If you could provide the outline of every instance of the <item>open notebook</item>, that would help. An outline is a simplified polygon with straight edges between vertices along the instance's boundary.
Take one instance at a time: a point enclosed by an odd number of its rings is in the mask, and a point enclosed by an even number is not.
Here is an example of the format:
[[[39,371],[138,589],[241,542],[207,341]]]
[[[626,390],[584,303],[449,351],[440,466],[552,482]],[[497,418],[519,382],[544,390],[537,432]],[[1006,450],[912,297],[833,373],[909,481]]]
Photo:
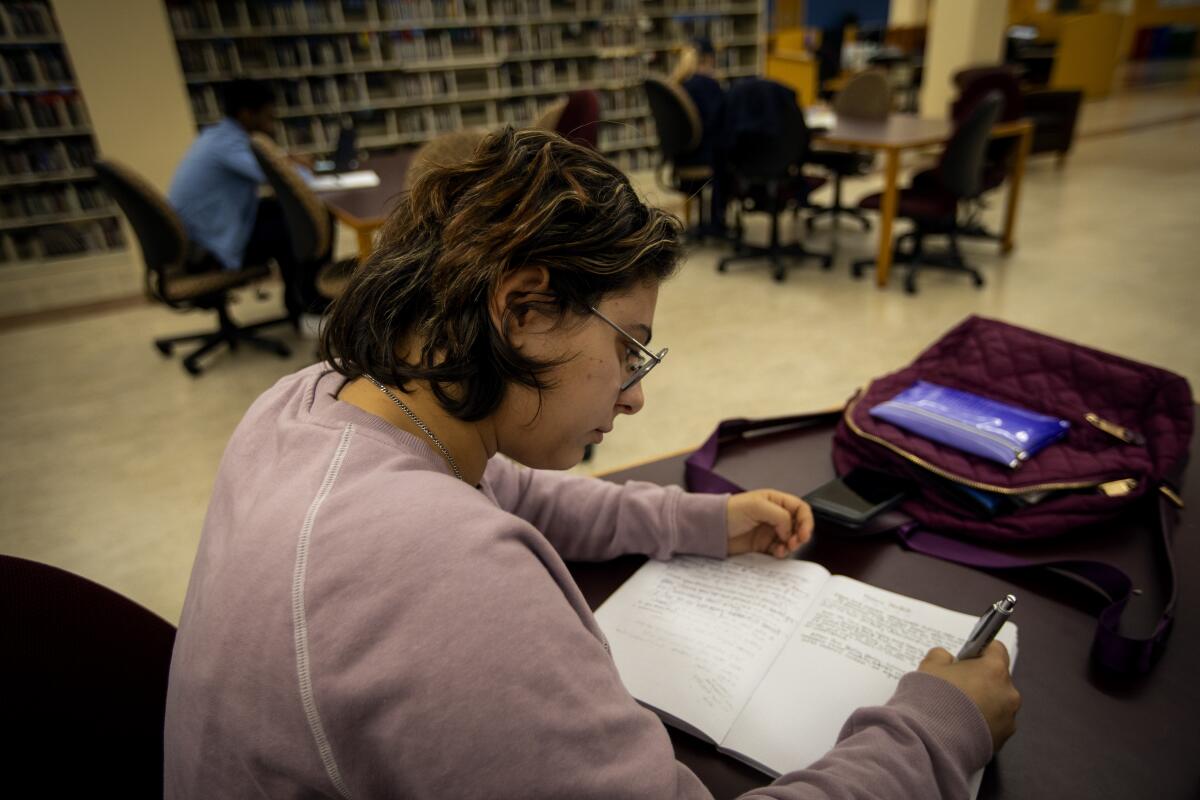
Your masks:
[[[832,574],[816,563],[751,554],[721,561],[697,557],[648,562],[600,607],[595,615],[608,639],[622,680],[635,698],[658,713],[666,722],[714,743],[721,749],[773,777],[812,764],[833,746],[844,721],[856,708],[886,703],[904,672],[914,670],[929,649],[937,645],[956,653],[979,617],[957,612]],[[1018,630],[1007,622],[996,637],[1006,645],[1015,664]],[[972,797],[977,793],[982,772],[974,777]]]
[[[375,187],[380,185],[381,180],[378,174],[372,170],[359,170],[357,171],[318,175],[309,180],[309,186],[315,191],[327,191]]]

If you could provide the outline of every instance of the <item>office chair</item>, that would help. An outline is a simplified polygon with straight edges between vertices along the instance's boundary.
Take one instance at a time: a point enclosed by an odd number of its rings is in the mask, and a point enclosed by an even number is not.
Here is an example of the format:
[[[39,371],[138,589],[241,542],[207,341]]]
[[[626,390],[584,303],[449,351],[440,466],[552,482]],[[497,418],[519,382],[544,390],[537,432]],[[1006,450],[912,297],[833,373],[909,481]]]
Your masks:
[[[897,262],[904,260],[909,266],[904,289],[911,294],[916,293],[916,276],[921,264],[967,273],[972,276],[975,286],[982,287],[984,278],[965,262],[958,247],[958,236],[962,233],[958,218],[958,203],[976,198],[982,190],[986,151],[992,128],[999,115],[1003,101],[1000,93],[991,93],[981,100],[956,127],[940,156],[937,167],[924,179],[899,191],[896,216],[913,220],[914,229],[896,239],[893,250]],[[924,237],[936,234],[948,235],[949,252],[940,256],[924,253]],[[879,210],[883,193],[874,193],[862,199],[859,207]],[[852,264],[853,276],[860,277],[864,268],[875,263],[872,258]],[[911,250],[904,254],[902,244],[911,241]]]
[[[356,263],[356,258],[334,263],[332,256],[335,220],[325,204],[290,164],[285,153],[267,136],[257,132],[251,138],[252,150],[282,208],[298,273],[288,285],[294,294],[290,306],[311,313],[322,313],[332,298],[324,292],[340,292]]]
[[[958,123],[972,112],[981,99],[996,91],[1002,98],[1000,113],[996,121],[1012,121],[1020,119],[1024,114],[1022,93],[1016,76],[1010,67],[1000,65],[967,68],[956,72],[953,79],[960,92],[951,104],[950,117]],[[960,227],[960,235],[998,240],[1000,235],[985,228],[980,220],[985,207],[984,197],[1002,186],[1007,179],[1019,142],[1019,137],[1007,136],[989,140],[985,153],[982,187],[979,196],[964,204],[965,218]],[[929,181],[936,186],[933,169],[916,173],[912,180],[914,185]]]
[[[598,94],[594,90],[583,89],[572,92],[547,107],[531,124],[530,128],[554,132],[575,143],[588,147],[593,150],[598,150],[598,134],[600,122],[600,110]]]
[[[871,228],[870,219],[857,207],[847,207],[842,204],[842,182],[845,177],[860,176],[866,173],[874,162],[873,154],[833,149],[812,149],[807,162],[824,168],[833,175],[834,200],[830,206],[814,207],[806,220],[806,225],[811,232],[815,219],[825,214],[830,214],[833,227],[837,229],[840,216],[844,214],[856,218],[868,232]],[[877,121],[887,120],[891,109],[891,90],[886,73],[881,70],[869,70],[854,76],[835,97],[833,106],[838,118]]]
[[[147,296],[172,308],[182,310],[203,309],[217,312],[219,324],[218,330],[155,339],[154,344],[163,355],[170,355],[178,344],[196,341],[201,345],[183,359],[183,366],[190,375],[199,376],[203,369],[199,360],[222,344],[233,350],[245,343],[286,358],[292,353],[284,342],[257,335],[260,329],[293,321],[288,316],[245,326],[236,324],[228,314],[229,291],[269,277],[270,271],[266,264],[247,265],[237,270],[227,270],[211,256],[189,241],[182,223],[161,194],[146,180],[123,164],[108,159],[96,161],[94,166],[100,182],[126,215],[139,241],[146,268],[145,289]]]
[[[4,722],[9,735],[5,761],[13,766],[8,785],[29,779],[40,797],[86,797],[107,794],[123,797],[162,797],[165,706],[175,627],[120,594],[67,571],[5,554],[0,557],[0,637],[4,641],[0,670]]]
[[[665,189],[686,195],[685,216],[690,223],[691,202],[713,177],[713,170],[710,164],[686,164],[687,157],[696,153],[703,139],[702,120],[694,102],[679,84],[656,77],[648,77],[642,82],[658,137],[659,163],[655,170],[656,183]],[[710,221],[705,219],[705,202],[700,202],[699,229],[703,230]],[[719,215],[724,209],[712,209]],[[691,235],[696,237],[699,231],[694,230]]]
[[[783,258],[818,258],[825,270],[832,266],[832,255],[808,251],[800,242],[781,246],[779,239],[779,217],[786,209],[804,206],[810,193],[824,184],[826,179],[804,175],[801,167],[809,153],[810,134],[793,90],[777,82],[759,79],[748,79],[734,86],[729,92],[727,130],[724,143],[725,159],[731,174],[731,195],[737,202],[734,253],[720,259],[717,270],[725,273],[729,264],[739,261],[766,258],[771,265],[773,278],[780,283],[787,277]],[[770,214],[770,241],[767,247],[745,244],[743,215],[756,212]]]

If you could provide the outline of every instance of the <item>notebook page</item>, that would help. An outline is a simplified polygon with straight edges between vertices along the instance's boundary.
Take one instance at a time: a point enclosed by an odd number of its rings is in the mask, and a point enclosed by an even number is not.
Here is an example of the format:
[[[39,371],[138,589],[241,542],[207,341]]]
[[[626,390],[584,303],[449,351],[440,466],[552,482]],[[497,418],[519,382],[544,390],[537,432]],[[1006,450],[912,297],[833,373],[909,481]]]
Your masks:
[[[613,657],[625,686],[635,698],[719,742],[802,617],[828,575],[823,567],[809,562],[775,559],[757,553],[724,560],[680,556],[669,562],[649,561],[599,608],[595,615],[611,646]]]
[[[833,576],[826,585],[722,742],[723,748],[739,754],[774,776],[809,765],[831,749],[845,720],[858,707],[887,703],[903,673],[914,670],[929,649],[937,645],[956,653],[978,620],[978,615],[957,612],[868,585],[842,576]],[[1004,625],[997,638],[1005,644],[1015,665],[1017,650],[1017,630],[1011,622]]]

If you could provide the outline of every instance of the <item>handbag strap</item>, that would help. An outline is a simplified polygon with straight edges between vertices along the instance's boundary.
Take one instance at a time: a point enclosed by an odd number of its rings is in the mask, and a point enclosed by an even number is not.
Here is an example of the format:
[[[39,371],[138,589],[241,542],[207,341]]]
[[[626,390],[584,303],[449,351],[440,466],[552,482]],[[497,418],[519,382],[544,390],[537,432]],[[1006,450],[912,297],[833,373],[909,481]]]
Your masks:
[[[1082,578],[1098,588],[1111,602],[1100,612],[1091,655],[1105,667],[1119,674],[1148,673],[1161,654],[1173,622],[1178,586],[1171,540],[1175,509],[1167,501],[1164,492],[1156,492],[1159,540],[1165,554],[1170,585],[1167,603],[1152,633],[1145,637],[1131,637],[1118,632],[1121,616],[1135,590],[1132,579],[1119,567],[1105,562],[1083,559],[1031,559],[1000,552],[980,545],[923,530],[911,517],[897,510],[887,511],[870,520],[859,533],[866,535],[894,531],[908,549],[940,559],[988,570],[1025,569],[1036,567],[1053,568]],[[689,491],[708,493],[739,493],[745,489],[715,472],[715,466],[722,446],[745,439],[746,434],[765,430],[803,429],[826,423],[840,416],[841,411],[754,420],[738,418],[722,421],[701,447],[688,457],[685,463],[685,482]]]
[[[781,432],[787,430],[799,430],[827,423],[841,416],[841,410],[779,417],[760,420],[737,418],[722,421],[702,446],[690,455],[685,461],[685,485],[689,491],[705,493],[741,493],[744,489],[716,473],[715,466],[721,448],[733,442],[744,440],[748,433],[763,431]]]
[[[899,525],[895,530],[907,549],[937,558],[988,570],[1023,569],[1033,567],[1051,568],[1083,578],[1101,591],[1111,603],[1100,612],[1092,648],[1092,657],[1109,670],[1121,674],[1143,674],[1149,672],[1161,654],[1172,627],[1178,591],[1176,569],[1171,539],[1176,511],[1161,491],[1157,493],[1158,540],[1165,554],[1169,585],[1167,601],[1151,634],[1143,637],[1129,636],[1119,632],[1121,616],[1135,590],[1132,580],[1125,571],[1110,563],[1084,559],[1030,559],[999,552],[979,545],[920,529],[915,523]]]

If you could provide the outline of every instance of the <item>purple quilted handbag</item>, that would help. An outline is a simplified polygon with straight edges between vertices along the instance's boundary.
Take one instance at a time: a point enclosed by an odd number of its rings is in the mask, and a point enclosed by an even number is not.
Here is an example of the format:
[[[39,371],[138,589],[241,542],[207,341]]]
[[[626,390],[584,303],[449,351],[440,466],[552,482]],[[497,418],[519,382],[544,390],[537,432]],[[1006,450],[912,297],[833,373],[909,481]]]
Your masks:
[[[1149,672],[1169,637],[1177,590],[1169,537],[1176,506],[1183,506],[1176,490],[1187,460],[1195,410],[1187,380],[1170,372],[994,320],[971,316],[938,340],[907,367],[880,378],[852,397],[838,420],[833,442],[833,463],[839,475],[861,466],[911,479],[918,491],[897,511],[886,512],[868,523],[863,533],[895,531],[907,548],[935,557],[989,570],[1046,567],[1081,577],[1104,593],[1110,602],[1099,615],[1092,657],[1118,674]],[[922,380],[973,393],[1070,422],[1069,433],[1015,469],[917,436],[869,414],[869,410]],[[1144,638],[1120,633],[1120,618],[1135,588],[1121,568],[1089,557],[1084,542],[1079,557],[1050,560],[1022,556],[1020,544],[1075,533],[1112,518],[1138,500],[1154,497],[1162,543],[1170,576],[1167,601],[1153,632]],[[738,492],[742,489],[715,471],[722,442],[762,429],[823,424],[827,415],[808,415],[767,420],[726,420],[686,463],[687,486],[691,491]],[[994,497],[1038,498],[1007,513],[980,514],[963,504],[963,493],[982,492]]]
[[[903,510],[929,530],[979,540],[1012,541],[1053,537],[1113,516],[1142,495],[1163,491],[1176,497],[1172,484],[1185,462],[1193,425],[1193,401],[1187,380],[1173,373],[994,320],[970,316],[922,353],[911,365],[876,380],[849,401],[834,437],[833,462],[839,475],[861,466],[910,478],[920,486],[919,494],[904,505]],[[1015,470],[915,435],[869,414],[871,408],[898,395],[919,379],[974,393],[1066,420],[1072,424],[1067,435]],[[963,509],[953,484],[1004,496],[1048,492],[1045,500],[1011,512],[984,519]]]
[[[1187,459],[1195,411],[1188,381],[1171,372],[990,319],[972,316],[960,323],[905,368],[874,381],[849,401],[834,436],[833,461],[839,475],[861,466],[908,477],[920,488],[902,508],[914,521],[894,526],[908,548],[940,558],[991,570],[1043,566],[1078,575],[1101,589],[1112,602],[1099,614],[1092,657],[1115,673],[1148,673],[1164,648],[1173,620],[1177,586],[1169,535],[1175,512],[1166,501],[1182,506],[1176,488]],[[1071,422],[1069,433],[1015,470],[914,435],[867,413],[874,406],[893,397],[921,379],[1006,402]],[[1066,534],[1108,520],[1147,494],[1156,496],[1162,546],[1170,572],[1169,598],[1153,632],[1144,638],[1120,633],[1120,617],[1134,589],[1129,575],[1113,564],[1084,558],[1049,561],[1023,558],[1008,548],[989,548]],[[964,489],[999,496],[1039,497],[1041,501],[989,517],[968,512],[961,502]]]

